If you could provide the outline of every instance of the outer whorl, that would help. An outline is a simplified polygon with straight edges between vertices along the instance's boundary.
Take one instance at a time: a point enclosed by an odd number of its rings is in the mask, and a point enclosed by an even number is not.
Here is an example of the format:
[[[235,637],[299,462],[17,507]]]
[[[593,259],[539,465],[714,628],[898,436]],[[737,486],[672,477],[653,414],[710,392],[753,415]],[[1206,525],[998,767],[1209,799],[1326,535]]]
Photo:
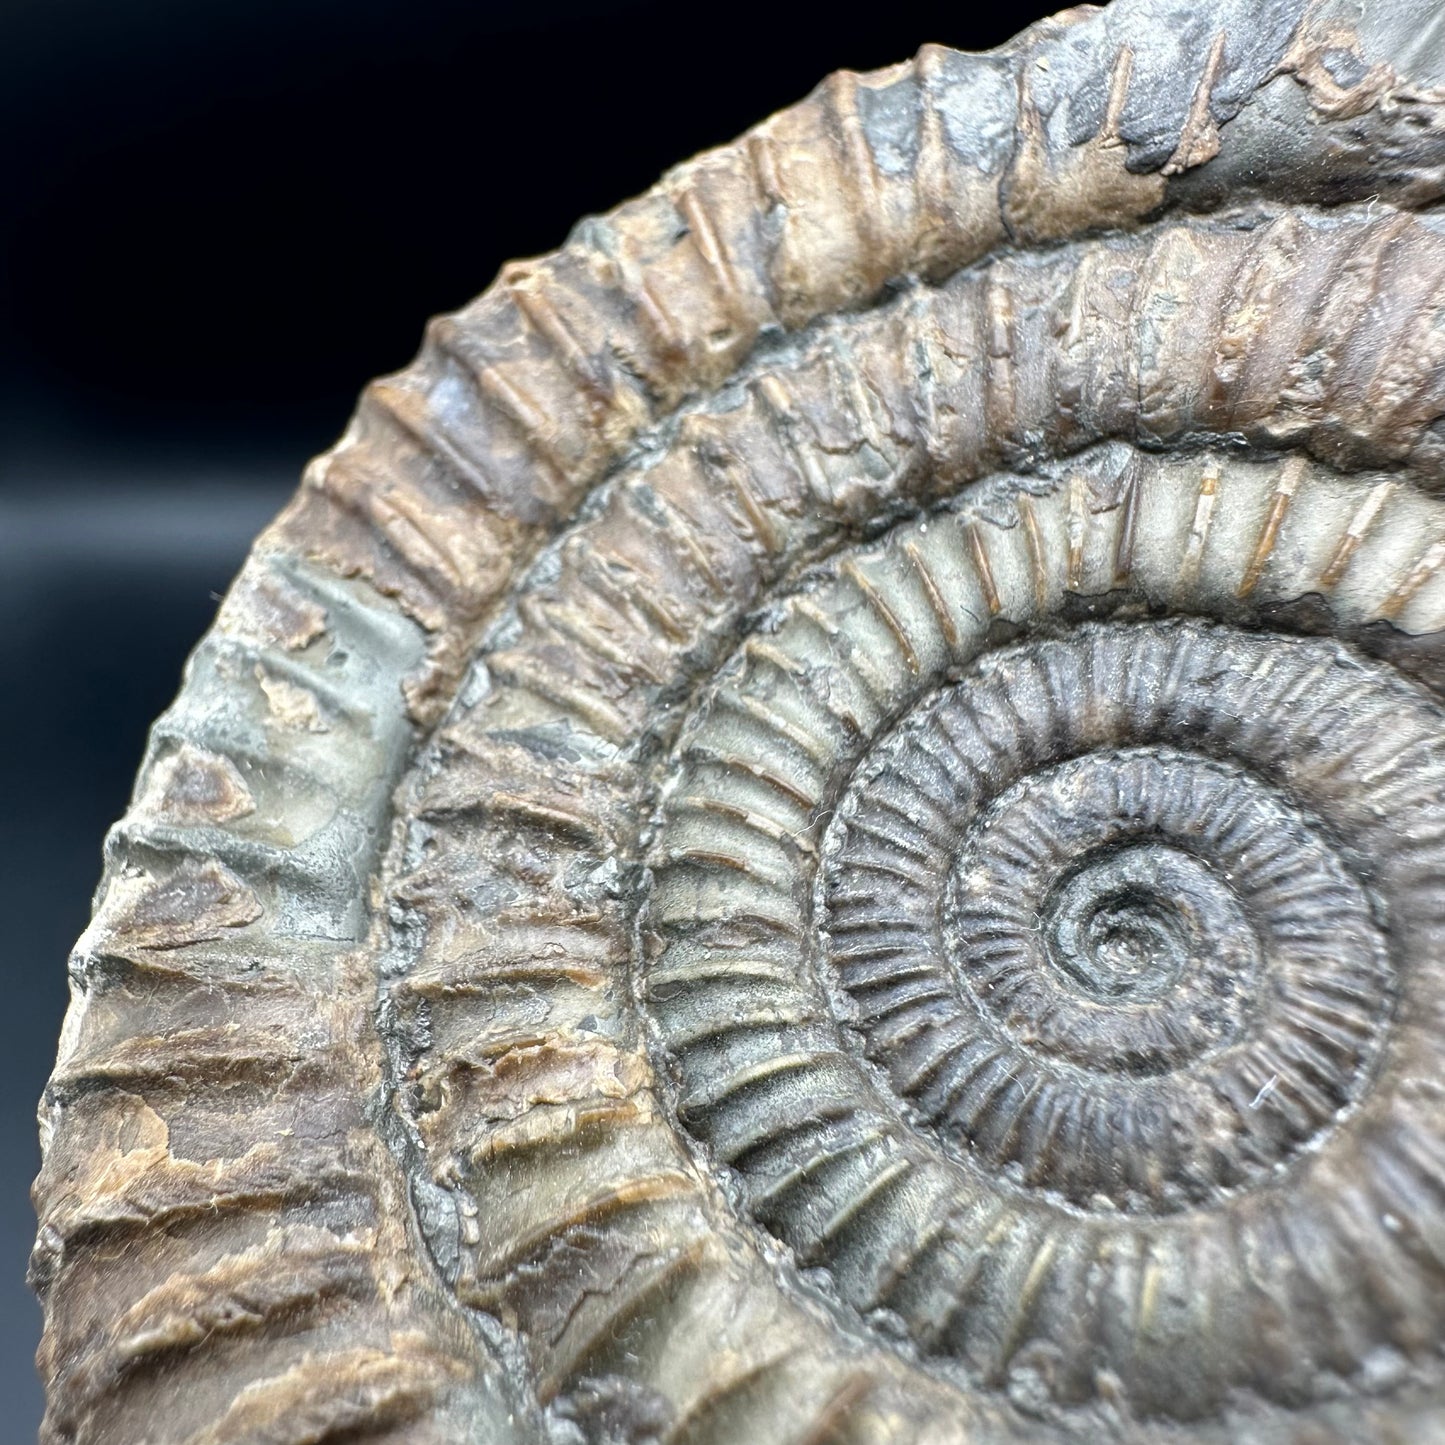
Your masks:
[[[47,1440],[201,1445],[358,1440],[724,1445],[1445,1439],[1445,503],[1445,25],[1434,5],[1223,1],[1176,16],[1149,0],[1063,14],[988,56],[933,49],[886,73],[841,76],[729,147],[701,157],[432,327],[415,366],[367,389],[352,426],[257,545],[153,736],[130,811],[111,835],[96,916],[71,962],[74,1000],[45,1104],[34,1279],[46,1303]]]

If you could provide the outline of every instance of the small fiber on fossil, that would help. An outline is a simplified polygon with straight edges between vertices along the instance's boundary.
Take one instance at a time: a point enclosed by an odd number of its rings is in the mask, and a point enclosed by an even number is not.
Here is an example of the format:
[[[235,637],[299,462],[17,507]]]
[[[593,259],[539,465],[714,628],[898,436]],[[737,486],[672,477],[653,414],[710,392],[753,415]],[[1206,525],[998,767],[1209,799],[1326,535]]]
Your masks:
[[[71,961],[73,1002],[43,1106],[36,1253],[51,1445],[474,1441],[482,1445],[982,1445],[992,1442],[1407,1442],[1445,1437],[1445,234],[1445,11],[1409,0],[1211,0],[1181,13],[1155,0],[1065,12],[985,56],[932,47],[888,72],[839,76],[732,145],[699,157],[432,327],[415,365],[366,389],[352,425],[257,544],[153,734],[131,809],[111,833],[95,917]]]

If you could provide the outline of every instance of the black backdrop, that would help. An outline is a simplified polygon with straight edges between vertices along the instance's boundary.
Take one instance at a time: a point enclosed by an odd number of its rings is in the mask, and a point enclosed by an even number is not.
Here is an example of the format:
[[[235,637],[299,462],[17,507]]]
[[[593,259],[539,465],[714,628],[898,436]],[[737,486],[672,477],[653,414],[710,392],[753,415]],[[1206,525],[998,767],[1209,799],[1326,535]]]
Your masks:
[[[409,361],[427,315],[456,307],[485,286],[503,260],[555,248],[574,220],[644,189],[668,166],[799,98],[834,67],[873,68],[910,56],[923,41],[986,49],[1057,6],[1006,1],[981,9],[919,0],[876,0],[872,15],[805,0],[223,0],[0,0],[0,767],[0,937],[0,1397],[8,1403],[0,1437],[33,1439],[41,1408],[32,1362],[40,1316],[22,1281],[34,1224],[26,1192],[39,1161],[33,1117],[65,1008],[64,958],[86,920],[104,829],[123,809],[148,724],[174,693],[181,667],[254,534],[293,489],[303,461],[338,435],[362,382]]]

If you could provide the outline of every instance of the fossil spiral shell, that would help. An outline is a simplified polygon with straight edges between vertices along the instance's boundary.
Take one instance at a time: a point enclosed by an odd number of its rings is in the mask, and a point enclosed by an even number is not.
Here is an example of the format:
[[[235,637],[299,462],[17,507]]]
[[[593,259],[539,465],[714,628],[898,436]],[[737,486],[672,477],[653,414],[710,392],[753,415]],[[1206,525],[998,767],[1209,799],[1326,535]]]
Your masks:
[[[153,735],[131,809],[111,834],[95,918],[71,961],[74,999],[45,1101],[33,1277],[46,1305],[47,1440],[89,1445],[390,1440],[536,1445],[962,1445],[962,1441],[1409,1441],[1445,1438],[1445,240],[1445,24],[1435,6],[1223,0],[1178,15],[1152,0],[1068,12],[987,56],[931,48],[892,71],[847,76],[660,184],[433,326],[415,366],[367,389],[351,428],[258,543]]]

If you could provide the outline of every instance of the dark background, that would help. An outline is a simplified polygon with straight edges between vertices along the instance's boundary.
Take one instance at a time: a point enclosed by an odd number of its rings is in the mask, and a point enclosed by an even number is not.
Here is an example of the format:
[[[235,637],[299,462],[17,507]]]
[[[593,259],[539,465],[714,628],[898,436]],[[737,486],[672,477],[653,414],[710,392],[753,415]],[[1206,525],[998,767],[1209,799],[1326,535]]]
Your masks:
[[[1001,3],[978,13],[956,3],[882,0],[871,18],[804,0],[638,3],[614,0],[0,0],[0,769],[0,908],[5,940],[0,979],[0,1437],[33,1439],[42,1407],[32,1362],[40,1315],[22,1280],[34,1224],[26,1192],[38,1164],[34,1117],[65,1007],[64,958],[86,920],[105,827],[123,811],[149,722],[173,696],[181,666],[257,531],[292,491],[304,460],[335,440],[364,381],[409,361],[428,315],[455,308],[486,286],[503,260],[556,248],[574,221],[648,187],[665,168],[801,97],[832,68],[869,69],[908,57],[927,40],[986,49],[1057,5]]]

